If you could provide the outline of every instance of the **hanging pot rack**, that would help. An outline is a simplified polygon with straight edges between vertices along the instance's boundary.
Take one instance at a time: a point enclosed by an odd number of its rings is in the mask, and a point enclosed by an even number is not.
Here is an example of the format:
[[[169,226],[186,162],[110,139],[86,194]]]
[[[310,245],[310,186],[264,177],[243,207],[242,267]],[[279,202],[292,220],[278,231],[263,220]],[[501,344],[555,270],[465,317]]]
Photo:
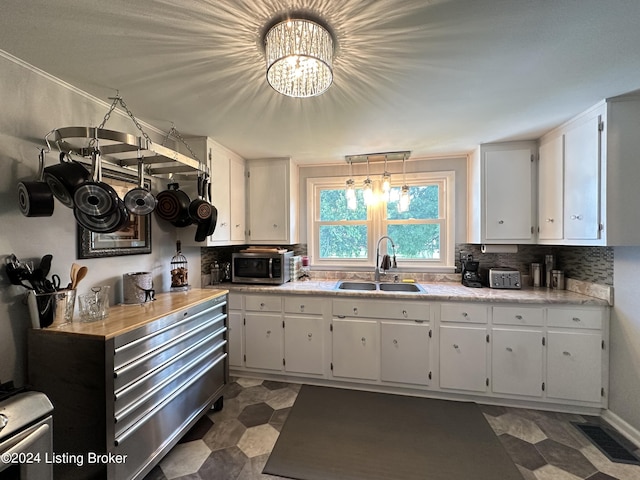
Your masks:
[[[189,175],[208,174],[208,167],[200,161],[181,135],[173,126],[165,138],[163,144],[153,143],[122,98],[118,95],[110,98],[112,102],[111,107],[98,127],[71,126],[54,129],[45,136],[45,140],[50,149],[49,136],[53,138],[60,151],[70,152],[86,158],[90,158],[97,142],[99,142],[101,159],[104,161],[123,168],[135,169],[142,158],[146,172],[150,175],[156,176],[176,174]],[[124,108],[142,135],[138,136],[123,132],[103,128],[118,103]],[[172,135],[185,145],[191,157],[178,152],[163,145]]]

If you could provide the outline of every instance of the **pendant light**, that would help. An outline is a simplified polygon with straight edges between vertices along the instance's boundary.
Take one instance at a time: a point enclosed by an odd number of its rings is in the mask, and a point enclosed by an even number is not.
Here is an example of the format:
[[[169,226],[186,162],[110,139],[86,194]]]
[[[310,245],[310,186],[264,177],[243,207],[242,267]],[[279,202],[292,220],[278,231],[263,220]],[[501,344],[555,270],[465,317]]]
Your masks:
[[[357,200],[355,188],[355,183],[352,177],[352,162],[349,162],[349,178],[346,182],[346,188],[345,192],[347,203],[347,208],[351,210],[357,210]]]
[[[385,154],[384,161],[384,172],[382,176],[382,195],[385,202],[389,202],[391,187],[391,176],[387,170],[387,157]]]
[[[369,160],[367,157],[367,177],[363,184],[363,195],[364,201],[367,206],[372,204],[374,200],[373,187],[372,181],[369,177]]]
[[[410,204],[410,200],[409,187],[406,183],[405,160],[404,158],[402,162],[403,170],[403,185],[401,188],[400,196],[398,204],[398,212],[406,212],[409,208]]]

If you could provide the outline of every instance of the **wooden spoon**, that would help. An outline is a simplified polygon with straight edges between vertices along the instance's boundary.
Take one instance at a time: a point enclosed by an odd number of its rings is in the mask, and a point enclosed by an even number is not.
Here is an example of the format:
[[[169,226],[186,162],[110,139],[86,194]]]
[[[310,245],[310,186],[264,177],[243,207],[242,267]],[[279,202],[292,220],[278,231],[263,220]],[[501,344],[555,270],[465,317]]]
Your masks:
[[[85,277],[88,272],[88,267],[73,263],[71,268],[70,277],[71,281],[70,288],[75,289],[81,280]]]

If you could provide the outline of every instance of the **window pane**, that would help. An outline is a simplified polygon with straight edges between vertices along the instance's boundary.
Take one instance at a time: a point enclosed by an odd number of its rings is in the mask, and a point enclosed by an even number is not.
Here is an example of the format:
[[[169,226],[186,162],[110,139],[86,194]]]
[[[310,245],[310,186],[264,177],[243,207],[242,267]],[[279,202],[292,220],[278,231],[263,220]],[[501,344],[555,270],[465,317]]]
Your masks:
[[[338,225],[321,225],[319,233],[319,253],[321,259],[336,258],[341,258],[345,259],[349,258],[358,259],[367,258],[368,254],[367,241],[367,225],[348,225],[344,226]]]
[[[409,190],[410,200],[409,211],[403,212],[398,212],[398,200],[400,193],[400,188],[396,187],[392,188],[390,198],[395,200],[387,202],[387,218],[392,220],[411,219],[439,219],[439,185],[428,185],[426,186],[410,186]]]
[[[388,235],[395,241],[397,258],[414,259],[440,259],[440,224],[414,224],[412,225],[388,225]]]
[[[366,220],[367,216],[367,210],[363,198],[361,189],[356,189],[357,206],[356,210],[347,209],[347,202],[345,189],[325,189],[320,191],[320,209],[319,216],[321,221]]]

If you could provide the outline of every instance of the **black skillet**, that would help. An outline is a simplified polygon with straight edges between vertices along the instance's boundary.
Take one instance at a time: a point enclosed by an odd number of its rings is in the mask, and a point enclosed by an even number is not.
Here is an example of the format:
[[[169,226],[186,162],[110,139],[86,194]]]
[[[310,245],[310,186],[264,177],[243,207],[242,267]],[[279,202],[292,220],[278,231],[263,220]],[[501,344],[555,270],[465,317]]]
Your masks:
[[[85,182],[76,188],[74,192],[74,199],[75,209],[88,216],[95,217],[107,217],[117,212],[119,198],[117,192],[108,184],[102,181],[102,164],[99,151],[95,148],[92,154],[92,180]]]
[[[68,153],[60,152],[60,163],[44,168],[43,178],[50,188],[54,196],[64,205],[70,208],[74,208],[74,193],[76,188],[90,179],[90,172],[81,164],[71,159]]]
[[[19,208],[22,214],[28,217],[39,217],[52,216],[54,209],[54,197],[50,187],[43,179],[45,164],[45,151],[41,150],[39,156],[39,168],[36,181],[18,182],[18,192]]]

